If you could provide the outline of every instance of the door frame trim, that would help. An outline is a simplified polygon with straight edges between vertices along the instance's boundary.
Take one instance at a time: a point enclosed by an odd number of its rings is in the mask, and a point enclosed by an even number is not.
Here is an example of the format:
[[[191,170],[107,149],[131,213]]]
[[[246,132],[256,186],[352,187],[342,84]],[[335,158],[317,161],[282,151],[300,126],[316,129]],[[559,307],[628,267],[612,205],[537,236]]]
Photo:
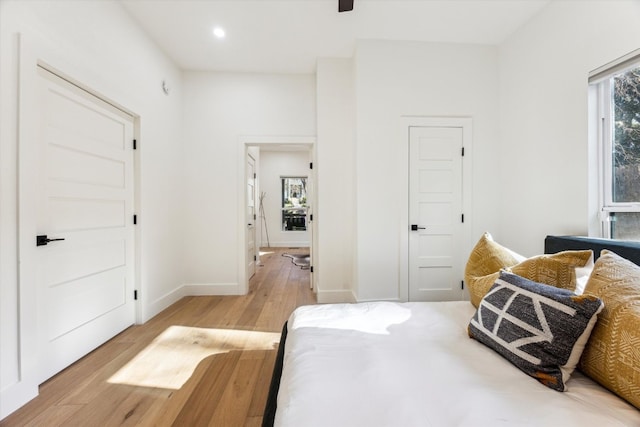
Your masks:
[[[462,189],[463,195],[463,212],[465,216],[463,241],[465,246],[465,253],[471,250],[473,242],[471,221],[473,217],[472,210],[473,205],[472,200],[472,168],[473,144],[472,117],[420,116],[401,116],[400,123],[400,142],[397,170],[406,172],[401,174],[401,185],[406,191],[401,192],[399,208],[400,219],[399,224],[400,247],[399,254],[400,260],[398,296],[401,301],[408,301],[409,291],[409,198],[409,131],[411,127],[452,127],[463,128],[463,138],[464,154],[462,167],[463,179]],[[468,290],[465,285],[464,295],[468,299]]]
[[[254,265],[254,275],[257,270],[259,255],[259,247],[256,236],[257,228],[257,215],[258,215],[256,206],[257,202],[257,190],[256,186],[257,180],[257,176],[254,180],[253,191],[254,213],[253,226],[254,258],[255,258]],[[254,174],[257,174],[257,165],[258,163],[248,150],[247,151],[245,169],[245,203],[244,218],[246,222],[248,211],[248,206],[246,198],[248,194],[248,181],[249,179],[247,175],[249,159],[253,160]],[[245,258],[245,264],[247,282],[253,275],[249,275],[249,263],[246,261],[251,261]],[[245,241],[245,249],[248,249],[248,244],[246,240]],[[247,236],[245,231],[245,239]]]

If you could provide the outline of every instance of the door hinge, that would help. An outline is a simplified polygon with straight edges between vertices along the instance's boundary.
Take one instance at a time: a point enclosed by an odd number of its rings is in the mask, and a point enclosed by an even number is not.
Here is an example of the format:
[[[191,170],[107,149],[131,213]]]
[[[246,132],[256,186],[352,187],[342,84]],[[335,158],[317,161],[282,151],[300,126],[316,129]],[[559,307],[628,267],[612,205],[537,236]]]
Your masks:
[[[310,266],[310,272],[313,273],[314,271],[314,267],[312,266]]]
[[[256,173],[254,173],[253,176],[254,179],[258,178],[257,177]]]
[[[133,150],[137,150],[137,140],[135,139],[133,139]]]
[[[136,225],[137,223],[137,215],[134,214],[133,217],[133,224]]]
[[[461,214],[461,222],[464,223],[464,214]]]
[[[257,257],[258,256],[254,255],[254,261],[257,261]]]
[[[465,152],[465,148],[464,145],[461,149],[461,156],[463,156],[464,158]]]
[[[134,290],[134,300],[137,300],[138,298],[138,294],[137,290]]]
[[[313,165],[312,161],[309,165],[309,168],[312,169],[313,169]]]
[[[257,219],[256,214],[253,215],[253,216],[254,221],[255,220]]]
[[[461,281],[461,290],[464,290],[464,281]]]
[[[313,221],[313,214],[310,214],[310,219],[308,220]]]

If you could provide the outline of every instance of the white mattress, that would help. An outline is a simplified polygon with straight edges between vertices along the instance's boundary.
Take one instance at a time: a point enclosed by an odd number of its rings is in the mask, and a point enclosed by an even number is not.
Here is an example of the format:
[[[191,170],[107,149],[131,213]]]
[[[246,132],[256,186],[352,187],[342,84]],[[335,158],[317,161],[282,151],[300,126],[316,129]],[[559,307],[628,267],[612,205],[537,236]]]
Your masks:
[[[492,350],[469,338],[465,330],[475,310],[469,302],[405,303],[376,302],[372,303],[305,306],[296,310],[289,319],[283,370],[278,398],[275,425],[300,427],[417,426],[564,426],[640,426],[640,412],[578,372],[573,373],[566,392],[553,391],[520,371]]]

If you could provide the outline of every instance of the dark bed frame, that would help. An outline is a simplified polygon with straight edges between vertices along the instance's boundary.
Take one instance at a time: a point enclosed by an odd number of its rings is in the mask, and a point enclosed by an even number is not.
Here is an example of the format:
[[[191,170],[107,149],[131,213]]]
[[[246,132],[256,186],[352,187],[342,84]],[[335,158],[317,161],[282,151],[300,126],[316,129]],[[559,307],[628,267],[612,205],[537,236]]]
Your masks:
[[[545,253],[550,254],[568,250],[580,250],[591,249],[594,253],[594,261],[599,258],[601,250],[606,249],[613,251],[618,255],[631,261],[640,266],[640,242],[585,237],[571,236],[547,236],[545,239]]]
[[[608,249],[640,266],[640,242],[572,236],[546,236],[544,244],[544,254],[551,254],[567,250],[584,250],[591,249],[594,253],[594,260],[598,258],[602,249]],[[284,351],[287,332],[287,323],[285,323],[282,332],[272,377],[268,396],[263,417],[262,427],[272,427],[274,423],[277,406],[277,398],[283,366]]]
[[[282,372],[285,344],[287,333],[287,322],[285,322],[282,331],[275,362],[265,409],[262,421],[262,427],[272,427],[274,424],[275,416],[277,405],[277,397],[279,389]]]

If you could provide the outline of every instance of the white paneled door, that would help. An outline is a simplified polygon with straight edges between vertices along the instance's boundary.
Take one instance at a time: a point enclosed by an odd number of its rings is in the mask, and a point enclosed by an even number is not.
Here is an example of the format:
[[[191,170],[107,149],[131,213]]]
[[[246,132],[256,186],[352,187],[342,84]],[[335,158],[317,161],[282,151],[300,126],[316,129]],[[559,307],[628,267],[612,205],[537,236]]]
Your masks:
[[[39,378],[42,382],[134,323],[134,202],[133,119],[127,114],[43,69],[39,69],[39,109],[41,113],[37,152],[38,187],[37,198],[37,235],[36,261],[37,271]]]
[[[255,160],[251,155],[247,155],[247,205],[246,216],[247,230],[246,235],[247,243],[247,279],[250,279],[256,272],[257,257],[256,236],[256,173]]]
[[[463,127],[410,127],[409,134],[409,301],[428,301],[459,300],[464,298],[462,288],[464,252],[463,199]]]

